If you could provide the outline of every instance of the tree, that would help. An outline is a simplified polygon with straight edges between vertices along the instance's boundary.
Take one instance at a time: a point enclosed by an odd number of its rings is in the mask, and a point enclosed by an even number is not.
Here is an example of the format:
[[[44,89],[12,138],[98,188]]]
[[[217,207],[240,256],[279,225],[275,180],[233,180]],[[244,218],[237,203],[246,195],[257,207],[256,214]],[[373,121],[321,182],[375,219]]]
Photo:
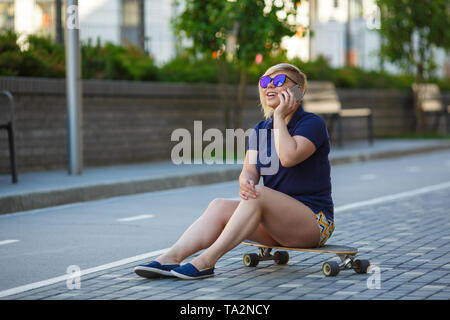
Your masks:
[[[202,0],[185,0],[185,11],[174,20],[174,27],[177,34],[192,39],[191,53],[209,55],[215,58],[217,62],[218,77],[223,98],[225,102],[224,114],[226,127],[240,128],[242,121],[242,109],[245,102],[249,68],[255,63],[255,58],[258,53],[267,56],[271,52],[280,48],[280,44],[283,37],[295,34],[297,28],[287,22],[296,20],[296,6],[294,1],[288,0],[241,0],[237,1],[213,0],[206,1]],[[228,77],[226,61],[232,62],[239,69],[239,82],[237,98],[233,112],[232,122],[227,89]]]
[[[381,57],[397,65],[407,73],[415,75],[415,82],[419,84],[427,81],[436,68],[433,55],[435,48],[443,48],[447,53],[450,48],[450,7],[448,0],[376,0],[381,13],[380,17],[381,27],[379,31],[384,40],[380,51]],[[417,132],[422,133],[425,126],[425,118],[420,105],[420,101],[415,94],[414,105],[414,110],[416,115],[417,127]]]

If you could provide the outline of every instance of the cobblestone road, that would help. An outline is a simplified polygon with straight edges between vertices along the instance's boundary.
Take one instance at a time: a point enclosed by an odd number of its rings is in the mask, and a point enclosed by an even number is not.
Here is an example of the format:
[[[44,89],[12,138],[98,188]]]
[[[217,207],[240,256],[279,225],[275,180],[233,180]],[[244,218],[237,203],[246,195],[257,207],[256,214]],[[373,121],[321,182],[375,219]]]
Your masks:
[[[3,299],[178,299],[355,299],[450,299],[450,187],[418,196],[355,209],[341,211],[335,214],[336,230],[328,243],[354,246],[359,248],[358,258],[370,259],[373,268],[370,274],[357,274],[351,270],[341,271],[337,277],[325,277],[321,270],[322,263],[329,260],[338,260],[335,255],[298,252],[290,252],[291,257],[287,266],[274,265],[271,261],[262,262],[256,267],[251,268],[243,266],[242,259],[243,253],[256,252],[255,248],[240,245],[223,257],[216,266],[216,277],[194,281],[187,281],[171,278],[148,280],[141,278],[134,274],[133,267],[143,261],[83,276],[80,283],[80,289],[69,290],[65,281],[7,297]],[[379,289],[368,289],[368,283],[373,284],[379,274]]]

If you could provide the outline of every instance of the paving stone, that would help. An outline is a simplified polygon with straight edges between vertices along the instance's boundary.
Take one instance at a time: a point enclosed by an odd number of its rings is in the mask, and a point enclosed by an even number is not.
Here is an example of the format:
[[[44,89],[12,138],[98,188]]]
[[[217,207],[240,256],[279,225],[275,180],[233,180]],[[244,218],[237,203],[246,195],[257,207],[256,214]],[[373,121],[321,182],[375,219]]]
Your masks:
[[[120,266],[83,277],[80,290],[68,290],[64,282],[59,283],[10,296],[4,299],[65,299],[69,300],[80,299],[142,299],[146,300],[183,299],[325,299],[341,300],[368,299],[399,299],[403,300],[450,299],[450,238],[447,234],[448,228],[435,229],[434,221],[449,221],[444,224],[450,226],[450,218],[448,214],[448,191],[443,190],[399,201],[364,207],[364,210],[357,209],[336,213],[336,230],[329,242],[351,245],[359,247],[358,258],[371,260],[372,268],[380,267],[380,281],[381,289],[368,289],[368,281],[376,275],[374,269],[368,274],[357,274],[352,270],[341,271],[337,277],[325,277],[320,269],[325,261],[339,261],[338,257],[328,254],[290,252],[290,262],[284,266],[275,265],[272,261],[261,262],[257,267],[251,268],[245,267],[242,262],[242,254],[258,251],[243,245],[239,245],[227,254],[216,264],[216,277],[195,281],[186,281],[173,278],[164,278],[152,280],[142,279],[133,273],[134,266],[145,261]]]

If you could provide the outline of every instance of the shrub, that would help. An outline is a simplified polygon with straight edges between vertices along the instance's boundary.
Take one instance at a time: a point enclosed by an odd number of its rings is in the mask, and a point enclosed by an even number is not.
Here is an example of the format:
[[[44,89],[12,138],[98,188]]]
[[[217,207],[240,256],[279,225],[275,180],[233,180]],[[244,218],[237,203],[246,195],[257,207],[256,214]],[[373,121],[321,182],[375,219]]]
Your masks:
[[[82,58],[82,77],[85,79],[100,79],[146,81],[157,80],[158,74],[158,68],[155,66],[153,58],[144,52],[139,48],[130,44],[125,46],[120,46],[107,42],[103,47],[97,39],[96,45],[92,45],[90,40],[81,46]]]
[[[155,64],[153,58],[139,48],[130,44],[123,46],[116,45],[108,42],[102,45],[98,39],[95,45],[90,40],[81,45],[82,65],[82,79],[104,79],[119,80],[212,83],[218,83],[218,62],[210,57],[196,58],[188,52],[183,52],[159,68]],[[411,75],[391,75],[384,71],[366,71],[356,67],[332,68],[325,57],[320,56],[314,61],[303,62],[299,59],[288,59],[285,52],[280,50],[264,56],[261,65],[254,64],[249,68],[248,77],[248,85],[256,84],[260,76],[268,67],[281,62],[289,62],[299,67],[307,76],[309,80],[323,80],[333,82],[337,87],[348,88],[389,88],[410,89],[415,77]],[[9,76],[60,77],[65,77],[65,49],[63,45],[55,43],[46,37],[31,35],[26,38],[23,49],[17,44],[18,34],[12,31],[0,32],[0,75]],[[221,62],[221,66],[226,68],[228,76],[228,82],[236,84],[239,80],[239,68],[231,62]],[[450,90],[450,80],[446,79],[431,79],[430,81],[438,84],[442,90]]]
[[[168,82],[203,83],[218,83],[217,66],[217,61],[207,57],[205,58],[196,59],[191,57],[187,53],[182,53],[171,60],[161,67],[159,71],[159,80]],[[229,65],[227,65],[230,82],[234,82],[233,71]]]

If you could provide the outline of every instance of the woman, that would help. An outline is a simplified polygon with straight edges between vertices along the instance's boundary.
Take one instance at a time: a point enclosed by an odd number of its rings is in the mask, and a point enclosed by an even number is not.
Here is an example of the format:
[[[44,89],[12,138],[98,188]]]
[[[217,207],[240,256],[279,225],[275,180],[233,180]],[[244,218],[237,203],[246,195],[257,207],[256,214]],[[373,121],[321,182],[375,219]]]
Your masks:
[[[304,111],[302,106],[289,89],[298,85],[304,95],[307,85],[306,76],[296,67],[285,62],[269,68],[260,79],[259,88],[260,99],[265,118],[254,127],[256,131],[263,129],[273,133],[275,148],[279,163],[277,172],[263,175],[264,186],[258,185],[262,168],[269,165],[260,161],[257,153],[263,144],[266,149],[265,154],[270,155],[273,144],[269,142],[271,135],[267,134],[267,141],[261,144],[258,137],[256,144],[247,151],[239,181],[240,186],[239,195],[241,200],[215,198],[200,217],[188,228],[177,242],[165,253],[149,264],[136,267],[135,271],[138,275],[149,278],[163,275],[174,276],[184,279],[196,279],[214,276],[214,266],[220,257],[246,239],[270,246],[278,245],[290,247],[315,247],[324,245],[334,230],[331,190],[330,167],[328,156],[330,149],[329,136],[324,122],[319,116]],[[183,259],[203,249],[206,249],[189,263],[179,266]]]

